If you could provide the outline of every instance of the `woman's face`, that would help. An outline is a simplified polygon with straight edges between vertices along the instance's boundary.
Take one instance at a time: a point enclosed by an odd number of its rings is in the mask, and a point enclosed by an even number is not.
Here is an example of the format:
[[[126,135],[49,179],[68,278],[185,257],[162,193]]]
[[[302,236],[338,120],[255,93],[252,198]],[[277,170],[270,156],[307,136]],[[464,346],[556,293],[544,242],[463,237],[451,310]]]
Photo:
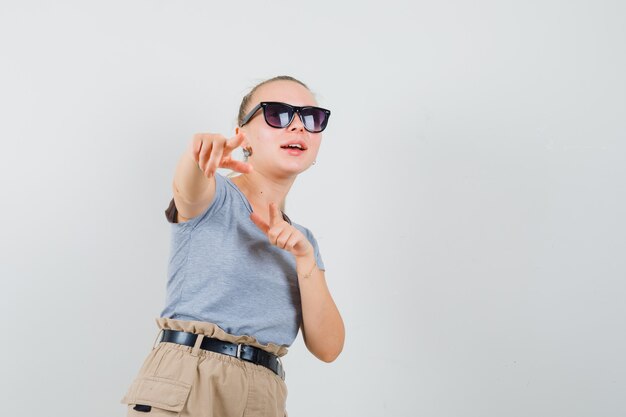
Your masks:
[[[268,125],[265,121],[261,108],[249,122],[239,129],[243,130],[246,137],[242,146],[252,148],[252,155],[247,159],[257,171],[279,177],[292,177],[304,171],[312,165],[316,158],[321,140],[321,133],[313,133],[306,131],[297,113],[289,126],[285,128],[275,128]],[[262,101],[269,101],[282,102],[296,106],[316,106],[317,104],[311,92],[303,86],[293,81],[279,80],[260,86],[254,94],[246,111],[248,112]],[[284,147],[289,144],[300,142],[306,149],[302,151],[290,150]]]

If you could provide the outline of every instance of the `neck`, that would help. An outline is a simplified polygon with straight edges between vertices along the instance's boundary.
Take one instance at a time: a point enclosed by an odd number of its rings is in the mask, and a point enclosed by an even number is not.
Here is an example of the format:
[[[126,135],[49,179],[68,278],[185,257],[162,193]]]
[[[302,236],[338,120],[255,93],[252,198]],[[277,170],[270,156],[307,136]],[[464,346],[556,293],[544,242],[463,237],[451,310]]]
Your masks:
[[[269,203],[274,202],[282,209],[286,197],[295,180],[296,176],[285,178],[271,178],[258,171],[253,171],[247,174],[243,174],[231,179],[247,198],[252,206],[253,210],[266,219],[269,219]]]

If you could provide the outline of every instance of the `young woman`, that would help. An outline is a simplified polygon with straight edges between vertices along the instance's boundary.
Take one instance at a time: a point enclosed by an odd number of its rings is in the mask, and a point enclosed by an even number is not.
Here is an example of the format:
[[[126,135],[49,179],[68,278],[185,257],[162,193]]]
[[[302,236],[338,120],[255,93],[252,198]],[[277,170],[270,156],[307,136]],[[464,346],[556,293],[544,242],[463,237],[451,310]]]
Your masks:
[[[173,183],[173,198],[165,214],[172,225],[172,241],[168,275],[166,305],[157,321],[162,338],[149,354],[122,402],[128,405],[128,416],[243,417],[284,416],[287,391],[280,357],[285,355],[301,328],[306,348],[325,363],[335,360],[342,350],[345,336],[343,322],[325,282],[324,266],[316,240],[310,230],[290,220],[283,211],[285,199],[297,176],[314,164],[330,114],[328,110],[318,107],[314,96],[305,84],[291,77],[279,76],[261,83],[242,99],[234,138],[227,138],[219,134],[196,133],[177,165]],[[246,161],[233,160],[230,153],[241,145]],[[241,174],[231,178],[217,174],[217,168],[227,168]]]

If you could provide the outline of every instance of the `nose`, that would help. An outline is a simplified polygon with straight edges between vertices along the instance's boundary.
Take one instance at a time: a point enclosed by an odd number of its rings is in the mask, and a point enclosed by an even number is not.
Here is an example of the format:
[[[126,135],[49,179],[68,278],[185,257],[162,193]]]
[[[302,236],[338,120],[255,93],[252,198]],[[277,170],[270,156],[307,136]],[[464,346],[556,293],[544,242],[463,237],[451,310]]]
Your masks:
[[[289,126],[289,130],[292,131],[301,131],[301,132],[305,130],[301,118],[300,114],[296,112],[296,114],[294,114],[294,118]]]

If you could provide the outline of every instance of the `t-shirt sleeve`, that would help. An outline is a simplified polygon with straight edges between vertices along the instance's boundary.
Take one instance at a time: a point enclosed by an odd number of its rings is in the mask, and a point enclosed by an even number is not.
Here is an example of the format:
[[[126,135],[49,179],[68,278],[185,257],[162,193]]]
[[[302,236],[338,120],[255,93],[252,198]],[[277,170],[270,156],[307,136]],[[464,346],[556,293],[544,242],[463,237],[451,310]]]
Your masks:
[[[320,270],[325,271],[325,267],[322,258],[317,241],[313,234],[308,228],[304,228],[306,236],[312,245],[314,249],[314,253],[317,265]]]
[[[221,174],[215,172],[216,190],[212,203],[200,214],[185,222],[179,223],[176,221],[178,211],[176,207],[174,199],[172,198],[165,212],[165,216],[168,222],[175,227],[195,228],[200,223],[208,219],[214,212],[218,210],[224,205],[226,194],[226,187],[225,180]]]

